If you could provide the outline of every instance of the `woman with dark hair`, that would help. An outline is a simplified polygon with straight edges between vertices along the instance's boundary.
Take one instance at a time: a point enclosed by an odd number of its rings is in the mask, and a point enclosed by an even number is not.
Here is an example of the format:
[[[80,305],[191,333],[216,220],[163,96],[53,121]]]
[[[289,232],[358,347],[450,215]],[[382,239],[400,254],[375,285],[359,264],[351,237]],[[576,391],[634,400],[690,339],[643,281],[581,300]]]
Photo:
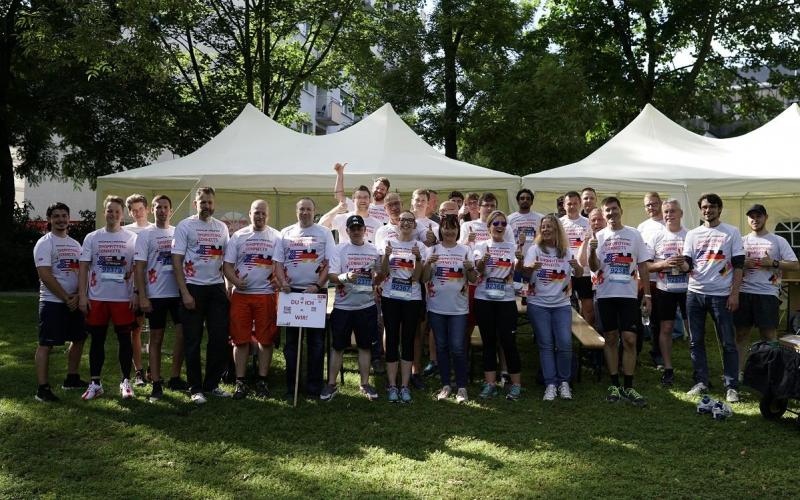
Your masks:
[[[441,220],[439,231],[439,243],[428,249],[422,273],[422,281],[426,282],[427,304],[429,323],[434,333],[436,344],[436,352],[442,387],[437,396],[438,401],[446,399],[451,395],[450,376],[450,359],[452,355],[457,387],[456,401],[460,403],[467,401],[467,368],[464,333],[467,325],[468,307],[467,282],[473,282],[478,278],[468,247],[457,243],[459,232],[459,223],[456,215],[446,215]]]

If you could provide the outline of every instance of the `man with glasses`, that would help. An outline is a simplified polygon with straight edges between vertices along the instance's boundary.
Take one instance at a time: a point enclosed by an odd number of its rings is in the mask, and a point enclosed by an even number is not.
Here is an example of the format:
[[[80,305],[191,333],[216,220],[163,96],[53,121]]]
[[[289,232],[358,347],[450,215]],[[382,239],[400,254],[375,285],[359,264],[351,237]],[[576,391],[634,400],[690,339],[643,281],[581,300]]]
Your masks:
[[[508,223],[511,227],[514,238],[516,242],[524,241],[522,250],[523,255],[527,255],[527,251],[533,244],[540,223],[543,215],[530,209],[534,200],[534,193],[528,189],[522,189],[516,194],[516,199],[519,209],[508,216]]]
[[[460,231],[459,244],[467,245],[470,249],[474,249],[475,244],[485,241],[491,238],[489,229],[486,223],[487,218],[493,211],[497,210],[498,204],[496,196],[490,192],[486,192],[481,195],[478,201],[479,207],[479,218],[462,223]],[[514,243],[514,237],[511,231],[505,231],[503,240]]]
[[[654,238],[664,230],[665,223],[662,211],[662,202],[657,192],[648,192],[644,198],[644,206],[648,219],[639,224],[637,229],[641,234],[645,243],[652,252],[654,251]],[[660,327],[659,306],[654,302],[658,300],[657,292],[653,297],[653,306],[651,311],[650,326],[644,329],[649,329],[652,345],[650,353],[654,365],[660,368],[664,366],[664,362],[659,343]],[[651,272],[648,277],[640,276],[641,280],[649,279],[651,290],[655,289],[658,277],[656,272]],[[639,335],[637,349],[641,353],[643,336]]]

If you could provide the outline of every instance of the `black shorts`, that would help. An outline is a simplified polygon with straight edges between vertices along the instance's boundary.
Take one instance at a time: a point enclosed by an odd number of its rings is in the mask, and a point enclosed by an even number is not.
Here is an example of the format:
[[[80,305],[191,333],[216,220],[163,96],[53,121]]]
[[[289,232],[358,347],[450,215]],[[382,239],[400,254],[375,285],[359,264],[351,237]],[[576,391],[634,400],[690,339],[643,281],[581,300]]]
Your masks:
[[[587,276],[576,277],[572,276],[571,281],[573,292],[579,299],[591,299],[593,296],[593,291],[592,286],[591,277]]]
[[[641,314],[638,303],[638,299],[634,298],[622,298],[615,297],[611,298],[600,298],[597,300],[600,317],[604,332],[616,331],[621,332],[626,331],[636,333],[640,332],[639,324]]]
[[[779,298],[772,295],[744,293],[739,293],[739,306],[737,310],[734,314],[734,322],[735,326],[764,328],[765,329],[776,329],[779,324],[779,310],[780,302]]]
[[[149,328],[159,330],[166,328],[167,312],[172,319],[173,324],[177,325],[181,323],[179,312],[181,301],[180,297],[171,297],[167,298],[154,298],[150,299],[152,311],[146,315],[149,321]]]
[[[87,332],[84,323],[84,319],[80,310],[70,311],[67,305],[62,303],[39,301],[39,346],[59,346],[64,345],[66,341],[84,341],[87,337]]]
[[[340,351],[351,345],[351,333],[355,332],[356,344],[359,349],[371,349],[373,339],[377,337],[377,306],[373,305],[366,308],[357,310],[346,310],[334,308],[331,313],[330,318],[330,325],[332,333],[332,345],[333,349]]]
[[[661,321],[674,321],[676,317],[676,311],[679,307],[683,318],[687,318],[686,311],[686,302],[687,292],[668,292],[655,288],[651,288],[652,294],[653,306],[655,310],[655,315]]]

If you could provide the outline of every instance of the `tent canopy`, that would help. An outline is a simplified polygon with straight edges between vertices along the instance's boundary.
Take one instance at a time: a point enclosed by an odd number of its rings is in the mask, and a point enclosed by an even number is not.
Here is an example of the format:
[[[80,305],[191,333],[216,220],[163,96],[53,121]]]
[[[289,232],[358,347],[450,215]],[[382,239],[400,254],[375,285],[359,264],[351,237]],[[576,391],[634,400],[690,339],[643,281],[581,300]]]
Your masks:
[[[648,104],[632,122],[597,150],[579,162],[523,177],[523,185],[536,191],[558,193],[590,186],[603,193],[638,196],[647,191],[658,191],[681,200],[687,215],[697,220],[695,201],[702,192],[716,192],[726,199],[744,200],[738,204],[743,206],[749,200],[773,197],[793,198],[800,194],[800,163],[794,142],[800,135],[800,110],[795,103],[764,126],[740,137],[725,139],[704,137],[687,130],[672,121]],[[729,214],[733,221],[741,226],[743,216]],[[627,221],[640,220],[643,213],[634,209],[635,215]]]

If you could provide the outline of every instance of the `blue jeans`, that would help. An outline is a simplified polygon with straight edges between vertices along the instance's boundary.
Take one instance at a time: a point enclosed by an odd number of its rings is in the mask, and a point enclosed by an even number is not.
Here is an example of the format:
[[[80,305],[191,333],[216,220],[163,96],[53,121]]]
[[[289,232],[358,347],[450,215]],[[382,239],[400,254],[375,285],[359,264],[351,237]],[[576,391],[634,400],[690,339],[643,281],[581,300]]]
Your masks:
[[[690,334],[690,352],[694,373],[694,379],[696,383],[704,383],[707,387],[709,383],[708,363],[705,346],[705,323],[706,313],[711,313],[723,351],[723,362],[724,382],[726,387],[736,389],[738,385],[739,361],[737,348],[735,340],[735,330],[733,320],[733,315],[727,308],[727,302],[728,296],[714,296],[691,292],[687,293],[687,312]]]
[[[465,345],[467,321],[467,315],[445,315],[432,312],[428,312],[428,320],[435,336],[437,359],[442,385],[450,385],[450,358],[451,355],[455,371],[456,384],[458,388],[465,388],[467,384],[467,367]]]
[[[557,385],[565,381],[569,381],[571,377],[572,351],[571,325],[572,315],[571,306],[567,305],[555,307],[549,307],[539,306],[529,303],[527,307],[527,314],[530,322],[536,330],[536,339],[538,346],[542,371],[545,385]]]

